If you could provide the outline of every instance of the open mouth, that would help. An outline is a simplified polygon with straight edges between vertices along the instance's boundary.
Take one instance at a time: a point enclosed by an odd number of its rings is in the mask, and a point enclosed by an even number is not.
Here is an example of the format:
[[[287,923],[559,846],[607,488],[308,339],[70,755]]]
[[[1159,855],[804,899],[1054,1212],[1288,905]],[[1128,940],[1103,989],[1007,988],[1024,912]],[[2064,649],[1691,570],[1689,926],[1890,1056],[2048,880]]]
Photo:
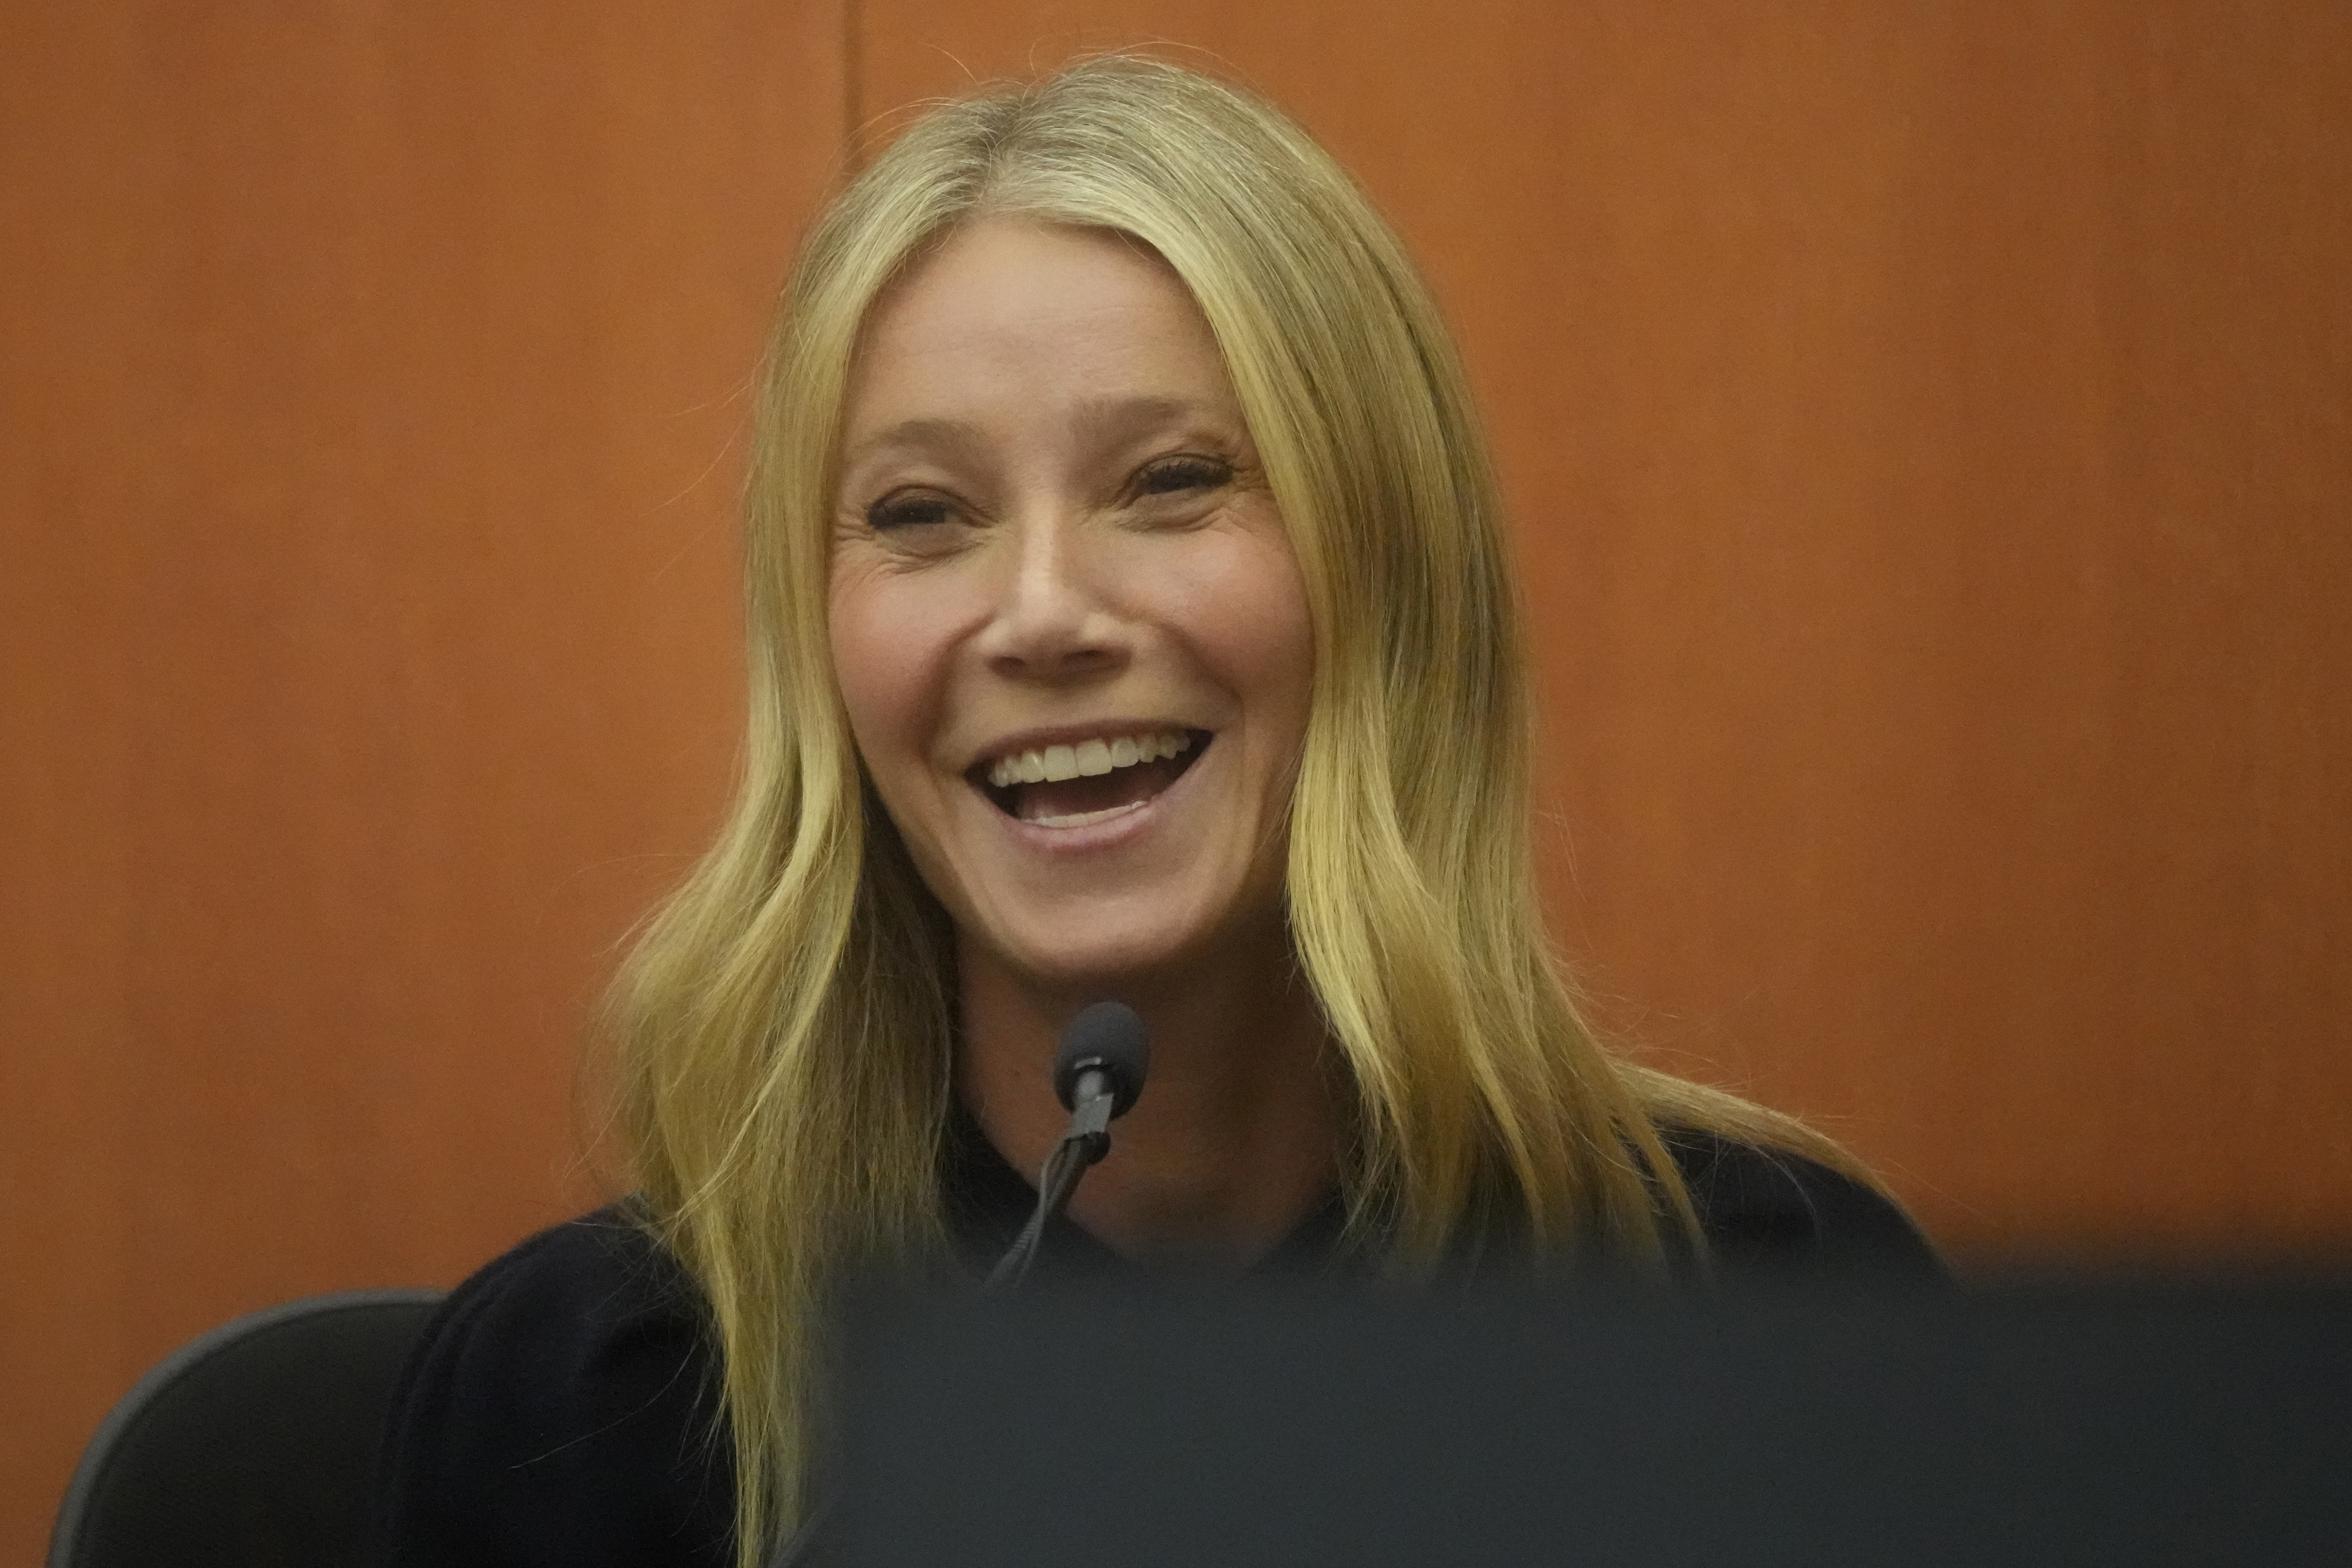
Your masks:
[[[972,786],[1005,814],[1024,822],[1052,828],[1080,828],[1139,809],[1166,789],[1200,758],[1213,737],[1207,730],[1171,729],[1039,748],[977,762],[965,775]]]

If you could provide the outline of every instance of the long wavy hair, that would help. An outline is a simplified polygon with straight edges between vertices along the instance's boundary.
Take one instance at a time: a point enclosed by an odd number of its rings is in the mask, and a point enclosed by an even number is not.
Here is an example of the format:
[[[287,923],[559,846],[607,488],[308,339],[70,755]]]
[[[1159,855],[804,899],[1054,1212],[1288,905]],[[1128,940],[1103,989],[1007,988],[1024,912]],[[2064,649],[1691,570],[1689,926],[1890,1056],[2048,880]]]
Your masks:
[[[1306,581],[1316,644],[1312,704],[1291,806],[1287,894],[1292,942],[1355,1090],[1340,1170],[1352,1236],[1406,1274],[1501,1224],[1536,1258],[1596,1248],[1640,1260],[1705,1246],[1661,1129],[1708,1129],[1849,1162],[1790,1119],[1612,1056],[1595,1042],[1547,939],[1530,865],[1529,698],[1498,490],[1448,331],[1402,246],[1348,176],[1291,120],[1234,86],[1152,59],[1112,56],[935,108],[852,182],[811,233],[786,291],[762,381],[748,498],[749,748],[739,797],[715,847],[647,927],[614,990],[620,1122],[650,1222],[707,1295],[737,1471],[740,1560],[748,1566],[801,1516],[818,1374],[812,1331],[822,1296],[845,1268],[944,1254],[940,1166],[950,1108],[954,990],[951,930],[862,775],[832,670],[825,612],[836,434],[859,330],[880,291],[950,230],[988,216],[1118,232],[1148,245],[1190,288],[1220,346]]]

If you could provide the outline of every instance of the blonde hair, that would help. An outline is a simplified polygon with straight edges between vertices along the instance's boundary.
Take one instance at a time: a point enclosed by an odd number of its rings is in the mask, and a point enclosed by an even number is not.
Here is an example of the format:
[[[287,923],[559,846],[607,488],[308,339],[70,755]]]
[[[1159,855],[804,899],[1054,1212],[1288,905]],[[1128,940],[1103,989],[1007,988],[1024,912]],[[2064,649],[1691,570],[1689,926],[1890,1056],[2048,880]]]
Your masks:
[[[1675,1239],[1702,1254],[1696,1218],[1659,1129],[1704,1128],[1838,1158],[1828,1144],[1785,1117],[1606,1055],[1580,1019],[1546,937],[1530,864],[1528,696],[1498,493],[1447,330],[1402,248],[1348,176],[1286,116],[1234,87],[1161,62],[1112,56],[929,112],[854,181],[813,231],[786,292],[761,390],[748,504],[751,737],[741,794],[716,847],[652,924],[615,987],[621,1119],[653,1223],[708,1295],[736,1455],[740,1560],[747,1565],[798,1517],[816,1387],[810,1327],[825,1285],[849,1264],[925,1259],[945,1248],[939,1166],[948,1113],[953,975],[949,927],[863,779],[835,689],[826,632],[829,490],[847,369],[876,297],[945,232],[987,215],[1119,232],[1148,244],[1187,285],[1216,337],[1301,567],[1315,631],[1314,699],[1293,799],[1287,887],[1296,952],[1357,1090],[1342,1176],[1352,1236],[1408,1272],[1504,1225],[1537,1257],[1588,1247],[1653,1259]]]

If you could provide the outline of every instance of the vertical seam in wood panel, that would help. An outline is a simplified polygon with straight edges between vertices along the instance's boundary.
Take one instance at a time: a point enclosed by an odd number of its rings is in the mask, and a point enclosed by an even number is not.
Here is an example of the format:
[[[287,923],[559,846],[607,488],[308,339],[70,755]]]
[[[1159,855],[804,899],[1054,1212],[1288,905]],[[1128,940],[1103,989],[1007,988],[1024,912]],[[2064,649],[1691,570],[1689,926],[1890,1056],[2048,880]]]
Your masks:
[[[860,0],[842,0],[841,66],[844,115],[842,156],[845,168],[856,167],[862,115],[860,27]]]

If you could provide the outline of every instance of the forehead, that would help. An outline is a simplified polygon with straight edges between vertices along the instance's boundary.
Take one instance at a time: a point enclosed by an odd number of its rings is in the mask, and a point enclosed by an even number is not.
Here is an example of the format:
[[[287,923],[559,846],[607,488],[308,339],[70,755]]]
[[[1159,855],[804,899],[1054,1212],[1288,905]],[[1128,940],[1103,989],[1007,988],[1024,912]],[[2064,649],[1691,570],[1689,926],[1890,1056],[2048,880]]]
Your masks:
[[[868,318],[852,370],[845,434],[851,444],[878,426],[913,419],[961,417],[972,405],[992,403],[1037,412],[1146,399],[1232,405],[1232,392],[1213,336],[1190,293],[1170,267],[1139,244],[1116,233],[988,219],[957,231],[884,293]]]

